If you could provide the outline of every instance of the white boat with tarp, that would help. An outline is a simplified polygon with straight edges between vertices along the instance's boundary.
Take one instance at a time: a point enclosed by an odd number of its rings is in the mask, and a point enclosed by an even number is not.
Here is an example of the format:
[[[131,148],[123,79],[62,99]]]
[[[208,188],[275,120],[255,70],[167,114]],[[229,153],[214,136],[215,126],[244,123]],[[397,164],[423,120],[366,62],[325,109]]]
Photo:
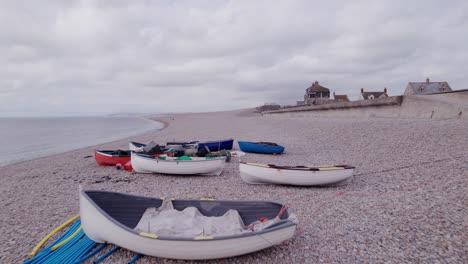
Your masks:
[[[187,175],[214,175],[218,176],[222,173],[225,163],[226,157],[186,157],[188,156],[180,157],[157,157],[131,152],[131,162],[134,171],[142,173],[159,173],[164,174]]]
[[[138,142],[130,141],[128,142],[129,146],[129,150],[141,153],[155,151],[170,151],[175,153],[176,154],[192,156],[196,155],[196,154],[198,150],[198,143],[188,144],[182,144],[184,143],[176,144],[167,144],[167,146],[161,145],[158,144],[153,141],[147,144],[140,143]]]
[[[90,239],[99,243],[110,243],[144,255],[175,259],[195,260],[204,259],[216,259],[237,256],[261,250],[281,243],[293,237],[298,222],[296,217],[286,205],[278,202],[264,201],[234,201],[165,199],[145,197],[113,192],[86,190],[80,190],[80,213],[83,230]]]

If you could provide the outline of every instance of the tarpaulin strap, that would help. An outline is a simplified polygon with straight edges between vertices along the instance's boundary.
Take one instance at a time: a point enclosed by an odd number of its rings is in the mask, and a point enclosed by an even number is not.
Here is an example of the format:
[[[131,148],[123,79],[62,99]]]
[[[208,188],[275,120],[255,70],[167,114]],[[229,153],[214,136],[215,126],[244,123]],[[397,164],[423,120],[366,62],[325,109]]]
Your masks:
[[[280,210],[277,216],[279,218],[281,218],[282,214],[286,211],[287,208],[289,208],[289,204],[284,204]]]

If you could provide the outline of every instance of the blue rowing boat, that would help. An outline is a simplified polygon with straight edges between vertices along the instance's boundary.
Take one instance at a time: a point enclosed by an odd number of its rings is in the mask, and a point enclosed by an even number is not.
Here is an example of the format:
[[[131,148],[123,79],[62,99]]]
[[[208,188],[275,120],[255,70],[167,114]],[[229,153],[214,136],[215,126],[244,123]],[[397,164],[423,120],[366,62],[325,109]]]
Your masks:
[[[198,143],[198,150],[202,150],[205,146],[209,148],[210,152],[211,151],[232,150],[233,146],[233,139],[227,139],[225,140],[208,141],[204,142],[195,141],[189,142],[168,142],[167,145],[176,144],[181,145],[185,145],[194,144]]]
[[[233,139],[227,139],[225,140],[211,141],[203,142],[199,142],[199,150],[205,147],[205,146],[209,148],[210,151],[230,150],[232,150],[233,146]]]
[[[280,154],[284,152],[285,148],[285,147],[275,144],[277,143],[265,142],[256,142],[238,141],[239,147],[241,151],[252,153],[274,154]]]

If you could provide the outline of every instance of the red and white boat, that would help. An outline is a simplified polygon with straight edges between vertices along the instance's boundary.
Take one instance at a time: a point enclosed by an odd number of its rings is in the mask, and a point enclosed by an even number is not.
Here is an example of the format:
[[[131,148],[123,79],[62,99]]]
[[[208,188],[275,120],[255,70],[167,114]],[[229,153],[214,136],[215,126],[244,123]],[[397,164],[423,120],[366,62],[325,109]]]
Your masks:
[[[95,150],[95,159],[97,163],[101,166],[114,166],[118,164],[125,164],[131,160],[131,151],[121,150]]]

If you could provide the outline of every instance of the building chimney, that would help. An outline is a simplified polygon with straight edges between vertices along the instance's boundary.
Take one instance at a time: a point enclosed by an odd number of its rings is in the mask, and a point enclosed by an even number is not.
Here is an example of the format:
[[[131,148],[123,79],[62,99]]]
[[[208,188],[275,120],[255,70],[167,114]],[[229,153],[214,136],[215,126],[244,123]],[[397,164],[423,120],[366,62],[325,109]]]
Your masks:
[[[426,83],[429,83],[430,81],[429,77],[426,78]]]
[[[384,91],[384,93],[387,94],[387,88],[385,86]]]
[[[362,87],[361,89],[361,93],[364,93],[364,89]]]

